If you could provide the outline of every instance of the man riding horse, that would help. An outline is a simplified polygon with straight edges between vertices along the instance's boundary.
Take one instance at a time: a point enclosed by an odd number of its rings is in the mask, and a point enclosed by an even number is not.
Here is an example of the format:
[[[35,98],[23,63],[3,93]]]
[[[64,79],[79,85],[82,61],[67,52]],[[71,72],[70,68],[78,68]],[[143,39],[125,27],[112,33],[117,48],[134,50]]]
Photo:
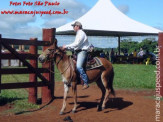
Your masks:
[[[74,49],[75,53],[76,51],[77,57],[77,70],[81,77],[84,82],[83,89],[87,89],[89,87],[88,82],[88,77],[84,69],[84,64],[87,58],[87,52],[89,48],[89,44],[87,36],[83,30],[82,29],[82,24],[80,22],[76,21],[73,25],[72,23],[73,28],[76,33],[76,37],[74,42],[72,44],[66,45],[63,46],[63,49]]]
[[[41,63],[45,63],[49,61],[54,61],[60,73],[61,73],[64,85],[64,91],[63,104],[60,112],[61,116],[65,112],[66,108],[67,98],[70,86],[71,88],[72,86],[72,93],[74,100],[74,106],[71,113],[75,113],[77,109],[78,105],[77,104],[77,89],[78,77],[75,68],[76,63],[72,61],[71,57],[68,55],[66,55],[66,51],[62,49],[69,48],[67,49],[72,48],[76,51],[77,51],[77,70],[81,75],[84,81],[84,84],[83,89],[89,88],[88,84],[88,80],[89,78],[89,83],[96,82],[97,86],[101,89],[102,95],[101,99],[97,108],[98,111],[102,110],[106,108],[106,104],[109,99],[110,94],[115,95],[114,89],[113,88],[113,84],[114,72],[112,64],[108,60],[104,58],[96,57],[94,58],[98,59],[97,63],[101,62],[102,65],[98,67],[94,67],[93,69],[84,71],[83,66],[84,62],[86,61],[87,53],[87,52],[89,45],[86,34],[82,31],[82,27],[81,23],[77,22],[76,21],[73,25],[75,31],[77,32],[75,42],[69,45],[61,47],[58,47],[56,39],[53,44],[50,46],[44,51],[42,53],[38,58]]]

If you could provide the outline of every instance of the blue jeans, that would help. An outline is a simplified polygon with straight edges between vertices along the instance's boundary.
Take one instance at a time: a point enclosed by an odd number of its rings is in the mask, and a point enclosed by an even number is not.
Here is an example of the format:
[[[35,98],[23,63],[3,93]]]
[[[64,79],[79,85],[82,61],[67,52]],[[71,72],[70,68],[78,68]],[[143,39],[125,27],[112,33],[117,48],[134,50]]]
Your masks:
[[[86,62],[87,58],[87,51],[79,51],[81,52],[77,53],[77,70],[80,74],[80,75],[83,80],[85,85],[88,85],[88,77],[86,73],[86,71],[85,73],[83,66],[84,68],[84,63]]]

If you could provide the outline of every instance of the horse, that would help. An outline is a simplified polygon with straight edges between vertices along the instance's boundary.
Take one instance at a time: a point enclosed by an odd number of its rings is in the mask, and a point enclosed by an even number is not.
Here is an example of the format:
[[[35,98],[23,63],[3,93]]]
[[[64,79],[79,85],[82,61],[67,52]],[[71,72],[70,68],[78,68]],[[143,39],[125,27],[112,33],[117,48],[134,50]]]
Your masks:
[[[57,39],[53,44],[44,51],[42,53],[38,58],[38,59],[41,63],[45,63],[48,61],[54,61],[60,73],[61,73],[64,85],[64,92],[63,103],[62,107],[60,111],[60,115],[64,114],[64,112],[66,108],[66,103],[68,92],[70,87],[72,87],[72,91],[74,102],[74,106],[72,110],[72,113],[75,113],[77,109],[77,94],[78,74],[76,69],[76,65],[73,61],[70,56],[66,55],[66,51],[61,47],[58,47],[57,44]],[[113,84],[114,72],[112,64],[106,59],[104,58],[99,58],[104,66],[100,67],[86,71],[87,75],[88,75],[89,83],[96,82],[97,85],[100,89],[102,93],[102,96],[99,105],[97,106],[97,110],[100,111],[104,109],[105,109],[107,101],[108,101],[110,94],[114,95],[115,97],[115,93],[113,88]]]

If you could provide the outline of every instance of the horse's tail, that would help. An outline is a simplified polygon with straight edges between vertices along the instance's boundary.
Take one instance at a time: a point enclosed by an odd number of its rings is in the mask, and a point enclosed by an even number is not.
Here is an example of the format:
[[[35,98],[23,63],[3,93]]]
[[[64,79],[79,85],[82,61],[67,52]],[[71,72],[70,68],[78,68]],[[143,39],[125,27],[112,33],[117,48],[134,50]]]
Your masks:
[[[114,97],[115,96],[115,92],[113,86],[114,73],[114,70],[113,67],[111,73],[108,84],[110,89],[111,89],[111,93]]]

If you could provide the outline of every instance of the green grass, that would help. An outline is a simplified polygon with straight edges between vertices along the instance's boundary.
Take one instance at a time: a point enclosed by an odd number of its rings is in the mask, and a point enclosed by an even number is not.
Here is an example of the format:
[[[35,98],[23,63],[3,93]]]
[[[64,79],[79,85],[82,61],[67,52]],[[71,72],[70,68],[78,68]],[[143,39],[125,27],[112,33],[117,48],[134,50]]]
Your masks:
[[[7,105],[12,107],[12,109],[10,109],[1,113],[0,114],[15,113],[22,111],[28,110],[31,109],[38,109],[39,107],[39,105],[32,104],[28,103],[28,92],[24,89],[16,89],[12,90],[2,90],[0,96],[0,106],[2,106],[7,104],[9,104]]]
[[[155,65],[147,65],[149,66],[144,65],[134,64],[135,65],[129,64],[113,64],[115,74],[114,79],[114,87],[119,88],[125,88],[142,89],[154,89],[155,87],[155,80],[156,80],[154,71],[156,70]],[[61,77],[60,74],[56,68],[56,73],[55,75],[56,81],[61,81]]]
[[[139,65],[134,64],[136,65],[127,64],[123,65],[125,64],[115,64],[113,65],[114,67],[115,76],[114,81],[114,86],[118,88],[135,88],[142,89],[140,88],[147,89],[154,89],[155,87],[155,80],[156,80],[154,71],[156,70],[155,65],[149,65],[147,66],[145,65],[141,65],[137,64]]]
[[[114,86],[115,88],[132,89],[154,89],[155,87],[155,74],[154,72],[156,69],[154,65],[150,65],[146,66],[147,65],[139,65],[133,64],[135,65],[127,64],[115,64],[113,65],[115,74],[114,81]],[[28,93],[26,89],[16,89],[12,90],[1,90],[0,97],[0,106],[7,104],[9,104],[13,106],[13,108],[8,111],[6,111],[2,113],[1,114],[10,112],[15,113],[22,111],[23,111],[33,108],[31,109],[35,109],[39,108],[39,105],[35,105],[31,104],[28,103]],[[2,83],[6,83],[23,82],[28,82],[29,80],[29,76],[28,74],[26,75],[2,75]],[[55,69],[55,81],[61,81],[61,76],[56,67]],[[41,67],[41,64],[39,64],[39,67]]]

